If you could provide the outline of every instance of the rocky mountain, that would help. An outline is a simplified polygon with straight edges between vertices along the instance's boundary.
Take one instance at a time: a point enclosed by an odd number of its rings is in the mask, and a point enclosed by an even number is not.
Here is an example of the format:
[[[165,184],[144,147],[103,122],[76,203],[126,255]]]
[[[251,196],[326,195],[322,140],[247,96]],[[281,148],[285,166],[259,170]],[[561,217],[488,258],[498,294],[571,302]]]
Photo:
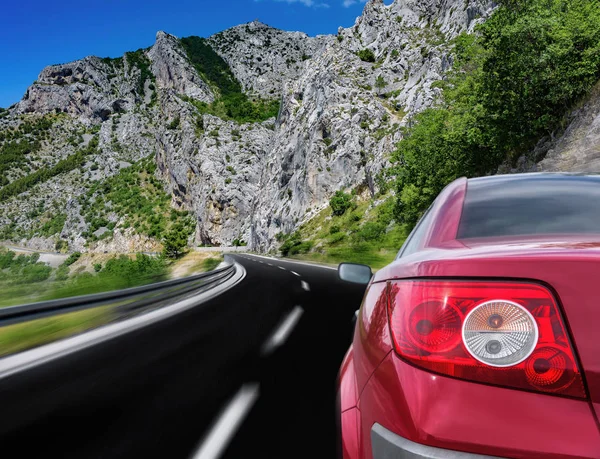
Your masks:
[[[433,105],[440,90],[437,84],[451,66],[452,38],[463,31],[470,31],[491,13],[495,2],[483,0],[396,0],[388,6],[381,0],[371,0],[352,28],[340,28],[337,35],[311,37],[299,32],[284,32],[254,21],[203,39],[197,37],[179,38],[159,31],[154,45],[114,59],[92,57],[44,69],[19,103],[0,114],[0,166],[3,176],[0,191],[0,237],[41,249],[54,249],[58,244],[75,250],[110,251],[149,251],[158,249],[165,231],[187,230],[192,244],[229,245],[243,240],[259,251],[272,249],[277,233],[290,233],[325,207],[333,193],[341,189],[374,195],[378,190],[389,155],[402,136],[401,129],[415,113]]]

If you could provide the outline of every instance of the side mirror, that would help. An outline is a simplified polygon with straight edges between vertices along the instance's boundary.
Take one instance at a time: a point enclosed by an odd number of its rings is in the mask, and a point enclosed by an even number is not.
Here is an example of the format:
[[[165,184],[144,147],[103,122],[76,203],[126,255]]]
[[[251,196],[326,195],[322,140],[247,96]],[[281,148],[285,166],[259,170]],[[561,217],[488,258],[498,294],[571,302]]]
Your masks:
[[[372,275],[372,272],[370,267],[366,265],[350,263],[341,263],[338,267],[338,275],[341,280],[348,282],[360,284],[367,285],[371,279]]]

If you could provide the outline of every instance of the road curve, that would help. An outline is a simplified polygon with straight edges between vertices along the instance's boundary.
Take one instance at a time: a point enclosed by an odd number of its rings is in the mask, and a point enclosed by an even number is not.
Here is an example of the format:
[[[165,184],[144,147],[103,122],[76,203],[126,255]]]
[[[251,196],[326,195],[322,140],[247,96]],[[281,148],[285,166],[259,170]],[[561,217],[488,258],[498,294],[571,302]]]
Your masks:
[[[319,444],[322,453],[317,457],[335,457],[335,379],[340,361],[351,337],[351,319],[362,298],[363,288],[342,283],[331,268],[247,255],[231,255],[246,271],[246,277],[232,288],[200,305],[133,332],[0,379],[0,405],[4,408],[0,421],[0,440],[6,451],[19,451],[19,457],[108,458],[175,458],[306,457]]]

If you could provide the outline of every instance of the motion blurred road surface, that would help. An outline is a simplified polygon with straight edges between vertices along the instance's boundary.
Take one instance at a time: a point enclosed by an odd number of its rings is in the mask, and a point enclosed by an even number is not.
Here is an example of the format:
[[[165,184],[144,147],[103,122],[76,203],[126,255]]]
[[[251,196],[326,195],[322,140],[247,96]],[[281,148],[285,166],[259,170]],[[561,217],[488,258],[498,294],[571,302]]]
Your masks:
[[[228,256],[246,268],[246,277],[233,288],[201,305],[158,323],[45,364],[0,379],[0,438],[4,451],[13,451],[20,457],[107,458],[208,458],[217,451],[224,458],[246,458],[336,457],[335,385],[338,368],[353,333],[352,318],[362,299],[365,288],[339,281],[333,268],[241,254]],[[243,388],[251,388],[252,397],[246,400],[244,412],[227,410]]]

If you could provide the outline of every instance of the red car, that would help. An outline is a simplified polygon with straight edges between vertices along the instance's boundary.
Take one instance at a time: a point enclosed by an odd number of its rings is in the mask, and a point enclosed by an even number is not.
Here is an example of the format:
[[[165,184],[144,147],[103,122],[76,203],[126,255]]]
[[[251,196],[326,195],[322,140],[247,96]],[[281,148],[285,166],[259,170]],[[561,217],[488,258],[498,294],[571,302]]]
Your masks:
[[[523,174],[457,180],[447,186],[420,220],[393,262],[371,277],[370,267],[342,263],[338,269],[341,280],[369,284],[357,317],[354,339],[340,369],[338,393],[341,456],[348,459],[419,458],[600,458],[600,206],[600,176],[557,174]]]

